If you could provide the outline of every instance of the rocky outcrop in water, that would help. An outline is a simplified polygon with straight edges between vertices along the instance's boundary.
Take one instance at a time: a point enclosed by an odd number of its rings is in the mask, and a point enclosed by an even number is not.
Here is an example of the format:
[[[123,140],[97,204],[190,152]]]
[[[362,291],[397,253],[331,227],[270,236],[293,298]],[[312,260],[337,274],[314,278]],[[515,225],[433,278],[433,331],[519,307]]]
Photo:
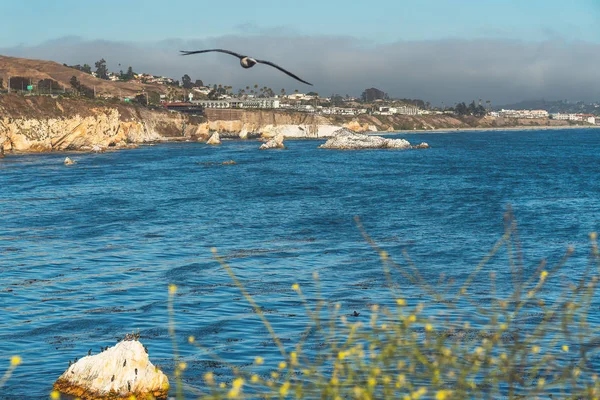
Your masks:
[[[72,165],[76,163],[77,162],[73,161],[70,157],[66,157],[64,161],[64,164],[67,165]]]
[[[342,128],[336,132],[332,138],[328,139],[326,143],[318,147],[320,148],[333,149],[353,150],[360,149],[410,149],[412,147],[408,141],[403,139],[390,139],[377,136],[372,136],[351,131],[345,128]]]
[[[221,144],[221,140],[219,135],[220,134],[216,132],[212,134],[212,135],[208,140],[206,143],[210,145],[219,145]]]
[[[285,149],[285,146],[283,142],[285,136],[281,133],[276,136],[260,146],[259,150],[278,149]]]
[[[163,399],[167,398],[169,387],[168,377],[151,363],[143,345],[138,340],[125,340],[97,355],[89,355],[72,364],[58,379],[54,384],[54,389],[66,394],[79,397],[84,400],[91,399],[128,399],[134,396],[138,399],[147,399],[154,398]]]
[[[414,149],[427,149],[431,147],[425,142],[423,142],[419,144],[411,147]]]

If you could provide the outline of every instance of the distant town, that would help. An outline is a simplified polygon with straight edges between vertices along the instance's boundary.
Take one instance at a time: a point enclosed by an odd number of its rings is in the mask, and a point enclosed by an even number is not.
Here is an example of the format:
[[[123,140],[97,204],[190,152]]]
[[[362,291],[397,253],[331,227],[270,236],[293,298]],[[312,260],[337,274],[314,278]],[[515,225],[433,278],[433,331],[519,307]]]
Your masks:
[[[581,124],[600,125],[600,103],[570,103],[566,101],[540,102],[529,104],[541,108],[526,108],[527,102],[509,107],[493,107],[490,100],[473,100],[469,105],[463,102],[448,106],[433,106],[429,103],[419,99],[404,99],[392,98],[382,90],[375,88],[365,89],[360,97],[335,94],[323,96],[315,92],[301,93],[297,90],[288,94],[284,88],[276,91],[269,87],[256,84],[234,91],[233,87],[221,84],[206,84],[201,80],[193,80],[187,73],[179,80],[164,76],[134,72],[132,67],[118,73],[108,71],[106,60],[102,59],[95,63],[95,72],[89,64],[79,65],[63,65],[100,79],[113,82],[128,82],[164,88],[159,90],[144,89],[133,95],[115,97],[114,93],[108,94],[84,84],[74,75],[70,81],[70,87],[65,87],[50,79],[45,79],[35,82],[30,78],[21,76],[8,77],[5,85],[0,77],[0,89],[5,88],[4,92],[19,92],[31,95],[67,95],[106,99],[131,103],[137,103],[147,106],[160,106],[171,110],[201,115],[204,109],[270,109],[285,110],[322,115],[356,116],[363,114],[387,116],[400,115],[412,116],[431,115],[446,115],[502,118],[509,119],[553,119]]]

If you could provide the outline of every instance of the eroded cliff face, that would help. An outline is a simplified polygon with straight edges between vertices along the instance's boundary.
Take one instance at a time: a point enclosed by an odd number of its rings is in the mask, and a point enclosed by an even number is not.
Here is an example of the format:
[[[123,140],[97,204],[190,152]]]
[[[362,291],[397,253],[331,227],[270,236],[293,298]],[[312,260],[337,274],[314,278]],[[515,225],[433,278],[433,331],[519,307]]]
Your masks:
[[[199,132],[205,135],[214,132],[225,134],[232,134],[238,137],[243,138],[258,136],[265,138],[272,138],[281,134],[286,138],[302,138],[306,139],[330,137],[336,131],[343,127],[350,129],[357,132],[378,131],[377,127],[370,121],[360,121],[356,118],[341,118],[335,119],[330,117],[297,112],[276,111],[264,110],[206,110],[208,121],[200,126]]]
[[[25,98],[16,96],[2,96],[0,103],[0,145],[6,153],[13,152],[39,152],[69,150],[82,150],[103,149],[111,147],[124,147],[136,144],[165,140],[178,140],[201,136],[199,124],[182,114],[117,104],[101,104],[79,100],[36,97]]]
[[[400,115],[386,116],[361,115],[357,116],[326,116],[276,110],[206,110],[206,118],[200,119],[160,109],[151,109],[118,103],[104,103],[82,99],[39,97],[26,97],[15,95],[0,96],[0,147],[6,154],[12,152],[33,152],[71,150],[95,150],[113,147],[119,148],[148,142],[190,140],[206,141],[213,133],[218,133],[222,139],[239,138],[243,139],[258,138],[268,139],[281,135],[285,138],[317,139],[330,137],[342,127],[357,132],[379,132],[405,130],[457,129],[475,127],[509,126],[512,121],[486,117],[480,119],[472,117],[460,119],[447,115],[404,116]],[[532,121],[526,123],[543,126],[565,121]]]

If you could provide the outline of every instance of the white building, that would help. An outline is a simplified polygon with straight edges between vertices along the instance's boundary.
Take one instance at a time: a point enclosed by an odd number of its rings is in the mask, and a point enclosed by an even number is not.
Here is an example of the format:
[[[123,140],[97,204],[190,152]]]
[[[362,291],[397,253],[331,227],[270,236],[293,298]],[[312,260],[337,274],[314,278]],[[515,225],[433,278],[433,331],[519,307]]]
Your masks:
[[[379,107],[377,114],[382,115],[393,115],[397,114],[402,115],[417,115],[421,113],[421,111],[418,107],[412,106],[390,107]]]
[[[211,89],[207,87],[201,86],[203,87],[193,87],[192,90],[199,93],[204,95],[208,95],[211,91]]]
[[[354,115],[358,114],[358,110],[352,108],[330,107],[323,107],[321,110],[322,114],[327,115]]]
[[[499,113],[499,117],[510,118],[520,118],[529,119],[544,118],[548,118],[549,114],[546,110],[518,110],[502,109]]]
[[[597,119],[595,115],[591,114],[576,114],[572,113],[570,114],[556,113],[552,115],[553,119],[560,120],[564,120],[582,122],[586,122],[590,124],[595,125]]]
[[[276,109],[280,108],[280,103],[278,99],[270,98],[237,99],[230,98],[226,100],[195,100],[191,102],[194,104],[200,105],[206,108],[217,108],[221,109],[234,108],[249,108],[272,109]]]

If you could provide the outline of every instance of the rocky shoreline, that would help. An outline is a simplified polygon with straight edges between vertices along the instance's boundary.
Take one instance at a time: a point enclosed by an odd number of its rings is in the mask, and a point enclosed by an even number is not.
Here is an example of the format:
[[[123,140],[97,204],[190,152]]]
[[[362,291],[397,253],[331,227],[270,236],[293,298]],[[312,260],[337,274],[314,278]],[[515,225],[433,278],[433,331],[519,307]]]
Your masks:
[[[451,116],[433,116],[429,118],[410,116],[378,118],[368,115],[352,117],[328,117],[304,113],[258,110],[221,110],[236,112],[222,113],[206,113],[211,119],[199,118],[165,110],[113,103],[102,103],[80,99],[37,97],[7,95],[0,97],[0,158],[12,154],[43,152],[72,151],[97,152],[133,148],[139,145],[166,142],[193,141],[205,142],[213,137],[212,143],[216,144],[229,139],[259,139],[265,141],[278,137],[278,141],[293,139],[321,140],[331,138],[341,127],[359,133],[408,133],[447,132],[526,129],[545,129],[594,128],[593,126],[535,125],[536,121],[530,121],[528,126],[511,126],[495,127],[490,125],[497,122],[483,118],[479,121],[483,126],[474,128]],[[398,124],[409,124],[414,128],[409,130],[389,129]]]

